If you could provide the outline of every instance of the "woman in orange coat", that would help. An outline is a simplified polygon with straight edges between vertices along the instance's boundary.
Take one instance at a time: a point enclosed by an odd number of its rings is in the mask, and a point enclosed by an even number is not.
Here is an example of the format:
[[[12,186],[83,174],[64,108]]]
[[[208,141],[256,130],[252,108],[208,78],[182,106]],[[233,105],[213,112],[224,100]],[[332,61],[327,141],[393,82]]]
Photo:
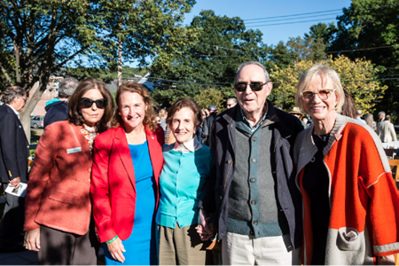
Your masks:
[[[105,131],[112,116],[113,108],[113,100],[106,86],[103,82],[89,78],[82,82],[77,88],[69,100],[69,120],[54,123],[48,126],[41,137],[36,152],[36,156],[28,184],[25,209],[25,221],[24,230],[26,231],[24,245],[29,250],[38,251],[39,264],[84,264],[91,265],[97,263],[96,250],[98,246],[93,230],[89,230],[91,218],[90,181],[92,162],[92,152],[93,142],[97,133]]]
[[[116,101],[118,108],[115,113],[113,123],[114,127],[97,137],[94,149],[94,161],[92,174],[91,195],[93,199],[93,210],[98,237],[104,245],[106,264],[138,264],[143,265],[156,264],[155,225],[154,217],[158,199],[158,192],[159,176],[162,169],[163,159],[161,146],[164,142],[164,133],[161,127],[157,127],[155,120],[155,113],[152,107],[152,100],[147,91],[142,85],[131,82],[127,82],[120,86],[116,94]]]

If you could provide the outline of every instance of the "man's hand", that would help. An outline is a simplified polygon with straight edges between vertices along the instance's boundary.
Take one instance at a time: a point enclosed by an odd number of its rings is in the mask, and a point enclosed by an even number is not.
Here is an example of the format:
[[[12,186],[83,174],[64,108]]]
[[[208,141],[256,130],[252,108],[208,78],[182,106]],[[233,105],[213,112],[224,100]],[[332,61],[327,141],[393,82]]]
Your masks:
[[[20,184],[20,177],[17,177],[11,180],[10,179],[10,183],[9,186],[12,187],[18,188]]]
[[[112,257],[116,260],[122,263],[125,261],[125,256],[124,258],[123,252],[126,252],[121,240],[118,237],[117,239],[107,245],[109,251]]]
[[[40,228],[35,229],[31,230],[25,232],[24,243],[24,247],[29,250],[38,251],[39,251],[40,247]]]

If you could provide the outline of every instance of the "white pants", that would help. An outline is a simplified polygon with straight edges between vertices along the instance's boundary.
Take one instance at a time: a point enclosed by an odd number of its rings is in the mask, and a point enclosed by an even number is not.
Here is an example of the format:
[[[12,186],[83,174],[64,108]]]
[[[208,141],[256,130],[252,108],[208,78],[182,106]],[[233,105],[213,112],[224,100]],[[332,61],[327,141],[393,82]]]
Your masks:
[[[273,237],[264,237],[255,239],[253,235],[244,235],[228,232],[222,240],[222,261],[223,265],[266,265],[270,264],[275,265],[299,265],[300,261],[299,257],[300,249],[290,250],[286,247],[291,245],[290,239],[289,235]]]

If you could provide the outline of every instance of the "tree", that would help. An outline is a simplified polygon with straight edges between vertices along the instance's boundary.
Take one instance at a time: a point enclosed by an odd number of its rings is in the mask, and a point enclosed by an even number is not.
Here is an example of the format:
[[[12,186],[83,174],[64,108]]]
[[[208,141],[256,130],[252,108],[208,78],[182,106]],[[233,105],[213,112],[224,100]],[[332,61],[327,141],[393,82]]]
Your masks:
[[[344,56],[338,56],[336,59],[329,55],[328,59],[316,62],[309,60],[296,61],[293,66],[285,69],[279,69],[271,73],[271,79],[274,85],[270,98],[275,104],[279,104],[286,110],[292,109],[295,104],[296,87],[301,76],[305,72],[314,65],[320,63],[333,68],[340,76],[343,87],[354,99],[356,104],[356,108],[361,110],[365,113],[370,113],[374,111],[377,103],[382,99],[387,86],[382,86],[375,79],[379,70],[373,66],[370,61],[359,59],[352,61],[348,58]]]
[[[171,100],[179,97],[183,95],[192,98],[199,94],[200,89],[214,88],[218,90],[222,87],[228,87],[232,88],[232,85],[237,67],[243,62],[251,60],[264,61],[266,58],[267,47],[262,43],[262,33],[258,30],[246,30],[243,20],[238,17],[230,18],[226,16],[216,16],[213,11],[207,10],[201,12],[198,16],[194,17],[190,27],[191,30],[198,29],[198,41],[193,45],[186,45],[181,51],[173,53],[163,54],[157,58],[151,66],[151,70],[158,83],[158,87],[152,94],[155,99],[164,106],[168,106]],[[165,89],[169,92],[160,92]],[[161,65],[158,64],[167,61]],[[164,97],[168,94],[168,98]]]
[[[220,113],[222,111],[225,109],[224,101],[225,102],[223,93],[219,90],[213,89],[215,88],[211,88],[209,89],[204,89],[200,91],[199,95],[195,96],[194,100],[198,103],[201,109],[206,109],[211,105],[215,105]]]
[[[29,123],[29,116],[46,88],[51,74],[69,65],[79,66],[85,63],[91,66],[114,67],[120,37],[122,36],[125,60],[139,59],[141,64],[145,64],[145,58],[156,56],[158,50],[176,48],[175,40],[176,34],[188,31],[179,30],[182,19],[182,14],[189,11],[195,0],[162,0],[156,1],[98,0],[75,0],[71,1],[57,0],[43,0],[39,1],[21,0],[12,1],[0,0],[0,38],[1,58],[11,54],[11,58],[0,61],[1,77],[9,84],[19,85],[29,92],[35,83],[39,80],[39,86],[21,114],[21,119],[28,137],[30,136]],[[184,34],[178,38],[185,38]],[[119,28],[122,23],[123,29]]]
[[[317,40],[321,40],[327,47],[331,45],[331,44],[334,39],[337,29],[333,22],[327,25],[328,24],[322,23],[317,23],[319,24],[311,25],[309,33],[304,33],[304,39],[307,40],[312,40],[316,42]]]
[[[326,59],[326,45],[322,39],[317,39],[315,40],[311,38],[304,39],[298,36],[299,37],[294,38],[290,37],[288,43],[287,41],[287,45],[292,52],[294,52],[299,60],[311,60],[313,61]]]
[[[338,17],[338,29],[336,38],[328,49],[331,52],[340,51],[345,55],[353,60],[357,58],[365,58],[373,63],[380,71],[378,74],[378,79],[389,88],[379,106],[380,109],[391,112],[396,109],[399,102],[399,33],[398,12],[399,8],[397,0],[352,0],[350,7],[343,9],[343,15]]]

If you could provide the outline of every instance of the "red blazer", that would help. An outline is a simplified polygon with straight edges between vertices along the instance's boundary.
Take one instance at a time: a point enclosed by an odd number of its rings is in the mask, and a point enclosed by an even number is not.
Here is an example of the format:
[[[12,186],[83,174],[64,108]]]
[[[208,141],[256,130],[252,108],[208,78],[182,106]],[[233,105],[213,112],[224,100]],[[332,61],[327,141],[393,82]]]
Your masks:
[[[91,189],[91,194],[93,201],[93,212],[96,225],[97,234],[100,242],[105,242],[117,236],[123,240],[127,239],[131,234],[134,222],[136,197],[134,169],[126,136],[122,126],[117,128],[112,128],[96,137],[94,148]],[[158,193],[157,192],[156,206],[158,205],[159,183],[159,176],[161,172],[163,164],[162,146],[164,142],[164,132],[159,126],[155,133],[146,128],[147,141]]]
[[[92,158],[88,143],[84,136],[80,131],[81,127],[71,124],[67,120],[50,124],[45,130],[39,141],[34,162],[34,165],[30,174],[25,204],[25,218],[24,231],[38,228],[42,225],[62,231],[83,235],[87,233],[89,228],[91,212],[90,187],[90,178],[92,163]]]

